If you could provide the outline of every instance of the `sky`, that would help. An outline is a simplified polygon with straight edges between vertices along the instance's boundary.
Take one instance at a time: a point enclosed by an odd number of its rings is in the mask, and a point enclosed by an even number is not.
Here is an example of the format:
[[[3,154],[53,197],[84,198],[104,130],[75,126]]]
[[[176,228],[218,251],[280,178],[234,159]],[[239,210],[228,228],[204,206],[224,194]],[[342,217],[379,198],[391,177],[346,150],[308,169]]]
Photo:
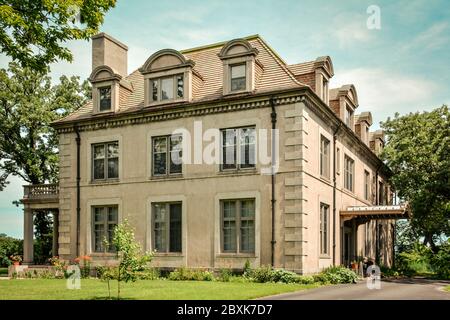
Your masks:
[[[355,85],[359,100],[357,113],[371,110],[374,122],[372,129],[379,129],[379,123],[397,112],[401,114],[427,110],[450,103],[450,6],[448,0],[424,1],[383,1],[371,0],[339,1],[261,0],[191,1],[118,0],[116,6],[106,14],[101,30],[120,40],[128,46],[128,69],[130,73],[140,67],[151,54],[160,49],[169,48],[180,50],[251,35],[258,34],[289,64],[313,60],[319,56],[328,55],[332,58],[335,74],[331,81],[331,88],[351,83]],[[0,195],[0,233],[22,238],[23,221],[22,210],[12,205],[12,201],[21,198],[23,180],[13,177],[10,184]],[[67,43],[74,56],[74,62],[58,62],[51,66],[53,80],[55,84],[61,75],[77,75],[86,80],[91,71],[91,42],[81,40]],[[368,29],[367,20],[373,21],[372,4],[380,9],[380,29]],[[0,68],[6,68],[9,59],[0,54]]]

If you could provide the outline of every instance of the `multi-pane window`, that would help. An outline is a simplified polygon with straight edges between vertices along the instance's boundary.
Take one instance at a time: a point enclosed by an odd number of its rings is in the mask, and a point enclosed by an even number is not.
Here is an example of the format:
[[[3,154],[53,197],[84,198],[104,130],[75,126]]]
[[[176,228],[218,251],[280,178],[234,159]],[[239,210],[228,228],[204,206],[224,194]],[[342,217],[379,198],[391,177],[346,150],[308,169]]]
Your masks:
[[[370,174],[369,172],[365,170],[364,173],[364,198],[365,200],[369,200],[370,198]]]
[[[152,147],[153,153],[152,157],[153,161],[153,168],[152,172],[154,176],[158,176],[176,174],[182,174],[182,134],[179,135],[171,135],[165,136],[153,137],[152,142]]]
[[[152,79],[150,81],[150,98],[151,102],[166,101],[181,99],[184,97],[184,78],[182,74],[167,77]]]
[[[324,137],[322,136],[321,135],[320,148],[320,174],[321,176],[326,178],[330,178],[330,141]]]
[[[347,190],[352,191],[354,191],[354,160],[349,157],[345,154],[344,163],[344,186]]]
[[[329,254],[329,208],[328,204],[320,203],[320,254],[324,255]]]
[[[353,113],[351,109],[348,107],[346,107],[345,112],[345,124],[350,127],[352,127],[352,117]]]
[[[221,201],[221,231],[222,252],[233,253],[254,253],[255,249],[255,203],[254,199],[245,199],[241,200],[225,200]]]
[[[222,170],[233,169],[237,169],[254,168],[256,161],[256,133],[254,127],[248,127],[244,128],[234,128],[222,130],[222,157],[221,166]]]
[[[115,179],[119,178],[119,145],[117,141],[111,142],[92,145],[92,174],[93,180]]]
[[[153,232],[153,249],[159,252],[171,252],[173,253],[182,252],[182,204],[178,202],[176,203],[152,203],[152,218],[153,224],[152,228]]]
[[[111,110],[111,87],[109,86],[107,87],[103,87],[98,89],[99,95],[99,111],[102,111]]]
[[[92,208],[92,244],[94,252],[114,252],[115,250],[113,243],[114,230],[118,223],[118,206],[97,206]],[[105,247],[105,239],[107,243],[107,247]]]
[[[231,91],[238,91],[245,90],[246,88],[246,65],[244,64],[241,64],[237,65],[233,65],[230,67],[231,83]]]

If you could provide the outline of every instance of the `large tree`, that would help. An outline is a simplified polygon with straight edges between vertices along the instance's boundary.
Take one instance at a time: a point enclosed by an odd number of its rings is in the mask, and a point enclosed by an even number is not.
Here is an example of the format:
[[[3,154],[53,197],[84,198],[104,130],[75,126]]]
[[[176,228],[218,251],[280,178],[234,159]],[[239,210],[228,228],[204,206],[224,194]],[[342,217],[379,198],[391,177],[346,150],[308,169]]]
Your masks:
[[[381,124],[387,135],[387,143],[383,151],[382,155],[393,172],[391,182],[401,197],[410,203],[412,211],[411,225],[415,233],[424,239],[424,244],[429,244],[434,252],[436,248],[436,241],[443,235],[450,236],[450,114],[447,106],[443,106],[430,112],[412,113],[402,116],[396,114],[393,120],[389,118]]]
[[[29,67],[35,70],[44,71],[50,63],[62,60],[72,61],[72,55],[69,49],[65,46],[68,40],[88,39],[97,32],[99,27],[103,22],[105,13],[111,8],[115,6],[116,0],[0,0],[0,51],[20,63],[22,67]]]
[[[29,68],[23,68],[16,63],[10,63],[8,70],[0,69],[0,191],[7,186],[9,175],[18,176],[30,184],[37,184],[49,182],[57,182],[58,176],[58,139],[56,134],[50,126],[51,122],[61,118],[83,105],[90,97],[90,87],[86,80],[82,84],[77,76],[70,77],[62,76],[58,84],[52,85],[51,78],[47,73],[34,71]],[[43,263],[49,255],[52,247],[52,216],[44,211],[35,215],[35,255],[36,261]]]

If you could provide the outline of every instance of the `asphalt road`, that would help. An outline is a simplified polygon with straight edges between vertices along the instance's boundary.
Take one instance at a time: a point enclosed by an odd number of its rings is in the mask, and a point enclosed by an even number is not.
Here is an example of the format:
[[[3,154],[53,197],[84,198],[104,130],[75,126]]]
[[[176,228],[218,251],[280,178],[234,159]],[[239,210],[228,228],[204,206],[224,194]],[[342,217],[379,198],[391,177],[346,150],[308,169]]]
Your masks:
[[[357,284],[333,285],[318,288],[273,296],[263,298],[263,299],[286,300],[450,300],[450,292],[446,292],[442,290],[442,286],[450,285],[450,281],[438,281],[422,279],[399,279],[395,280],[382,280],[380,289],[368,289],[365,281],[358,282]]]

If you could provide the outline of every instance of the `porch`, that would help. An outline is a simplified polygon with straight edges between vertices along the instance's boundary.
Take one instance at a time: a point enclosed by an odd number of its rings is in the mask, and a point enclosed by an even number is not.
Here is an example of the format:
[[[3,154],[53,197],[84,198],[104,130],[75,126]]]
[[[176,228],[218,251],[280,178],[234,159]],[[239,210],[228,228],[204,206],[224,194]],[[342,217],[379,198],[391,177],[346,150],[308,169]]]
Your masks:
[[[57,255],[58,249],[58,224],[59,202],[59,188],[58,184],[36,184],[32,185],[24,185],[24,195],[21,201],[24,206],[24,230],[23,237],[24,235],[23,250],[23,264],[34,264],[34,215],[39,212],[51,212],[53,215],[53,240],[52,251],[53,255]]]
[[[375,237],[371,239],[373,248],[375,261],[378,265],[381,258],[387,259],[386,254],[382,257],[382,248],[387,249],[387,240],[392,239],[392,255],[394,251],[393,244],[395,240],[395,225],[391,223],[385,223],[393,220],[410,218],[410,210],[406,203],[399,205],[388,205],[366,206],[352,206],[340,211],[341,241],[341,260],[344,265],[349,266],[353,260],[357,260],[362,255],[358,255],[358,251],[361,251],[358,245],[358,227],[371,221],[375,221]],[[367,231],[364,237],[367,246],[368,239],[367,238],[368,234]],[[383,230],[381,229],[389,225],[389,230]],[[367,247],[362,251],[367,252]],[[394,256],[388,258],[393,260]]]

